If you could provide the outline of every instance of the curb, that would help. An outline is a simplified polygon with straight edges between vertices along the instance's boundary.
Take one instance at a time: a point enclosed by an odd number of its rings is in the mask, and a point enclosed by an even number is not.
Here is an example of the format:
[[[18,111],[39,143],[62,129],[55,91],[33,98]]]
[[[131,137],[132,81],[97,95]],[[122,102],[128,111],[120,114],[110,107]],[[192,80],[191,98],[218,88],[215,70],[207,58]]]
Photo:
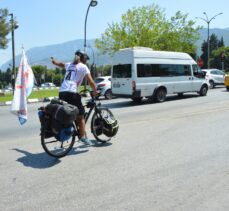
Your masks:
[[[33,103],[44,102],[48,102],[55,98],[58,98],[56,97],[44,97],[46,98],[38,99],[28,99],[27,102],[28,104]],[[0,102],[0,106],[7,106],[12,104],[12,101],[8,101],[4,102]],[[82,96],[83,98],[88,97],[90,97],[90,94],[85,94],[85,96]]]
[[[55,98],[56,97],[47,97],[49,98],[37,99],[28,99],[27,102],[28,104],[33,103],[44,102],[48,102]],[[7,106],[12,104],[12,101],[8,101],[4,102],[0,102],[0,106]]]

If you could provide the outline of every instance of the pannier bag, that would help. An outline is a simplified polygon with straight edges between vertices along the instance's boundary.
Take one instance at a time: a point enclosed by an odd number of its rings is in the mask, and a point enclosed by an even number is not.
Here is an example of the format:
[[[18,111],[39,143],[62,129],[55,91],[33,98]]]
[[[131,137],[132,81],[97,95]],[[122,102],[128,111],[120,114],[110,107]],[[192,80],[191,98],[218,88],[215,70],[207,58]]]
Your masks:
[[[69,127],[72,130],[71,126],[74,120],[76,120],[79,113],[79,111],[77,107],[66,102],[58,99],[54,99],[45,107],[41,107],[39,110],[38,114],[41,124],[41,133],[42,131],[46,139],[47,138],[55,136],[58,140],[67,140],[72,134],[65,131],[70,131]],[[64,138],[65,134],[67,136]]]
[[[69,126],[71,127],[63,128],[62,128],[56,136],[57,139],[62,142],[65,141],[69,140],[69,138],[73,135],[74,131],[74,130],[73,126]]]
[[[64,105],[56,104],[51,104],[51,103],[47,105],[45,109],[47,113],[51,115],[51,117],[60,122],[62,125],[67,126],[71,124],[74,120],[76,120],[79,113],[79,111],[77,107],[73,105],[69,104],[62,104]]]
[[[105,135],[108,137],[112,137],[116,135],[118,131],[119,127],[118,122],[114,117],[103,117],[102,119],[98,117],[95,120],[94,127],[95,125],[95,132],[97,136],[104,134]]]
[[[111,117],[107,118],[103,118],[103,132],[106,136],[111,137],[115,136],[117,133],[119,128],[118,121],[115,119]]]
[[[52,132],[51,123],[51,117],[45,113],[44,108],[41,108],[38,112],[39,119],[41,124],[41,131],[44,135],[45,138],[49,138],[54,136],[54,133]]]

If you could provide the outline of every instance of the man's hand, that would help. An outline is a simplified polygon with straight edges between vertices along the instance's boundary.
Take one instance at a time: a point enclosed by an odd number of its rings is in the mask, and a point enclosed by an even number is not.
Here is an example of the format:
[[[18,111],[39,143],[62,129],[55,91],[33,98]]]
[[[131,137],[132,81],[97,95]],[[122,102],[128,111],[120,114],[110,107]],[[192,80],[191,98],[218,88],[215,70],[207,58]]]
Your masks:
[[[51,56],[51,60],[52,64],[54,64],[55,66],[56,61],[53,56],[52,58]]]
[[[99,95],[101,93],[96,90],[93,90],[92,95],[95,97]]]
[[[53,58],[55,57],[51,57],[51,60],[52,64],[59,66],[60,68],[64,68],[65,66],[65,64],[61,62],[59,62],[55,59]]]

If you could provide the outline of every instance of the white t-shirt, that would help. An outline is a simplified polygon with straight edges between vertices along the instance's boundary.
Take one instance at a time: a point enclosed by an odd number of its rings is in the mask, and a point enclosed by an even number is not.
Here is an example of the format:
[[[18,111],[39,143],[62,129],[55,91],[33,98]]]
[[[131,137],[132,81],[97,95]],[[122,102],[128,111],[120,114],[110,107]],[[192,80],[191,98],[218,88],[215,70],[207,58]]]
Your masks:
[[[78,88],[79,88],[85,76],[90,73],[90,71],[86,65],[82,63],[74,64],[70,63],[66,63],[65,66],[66,71],[63,82],[62,83],[60,88],[60,92],[71,92],[75,93],[78,92]]]

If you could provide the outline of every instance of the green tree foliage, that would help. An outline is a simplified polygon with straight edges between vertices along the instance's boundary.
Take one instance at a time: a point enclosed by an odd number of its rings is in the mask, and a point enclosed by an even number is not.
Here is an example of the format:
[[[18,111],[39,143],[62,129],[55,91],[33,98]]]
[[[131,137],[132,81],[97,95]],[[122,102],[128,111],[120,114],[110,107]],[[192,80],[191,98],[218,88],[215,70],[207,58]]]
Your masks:
[[[224,41],[222,36],[221,39],[218,43],[218,47],[221,48],[219,47],[224,47],[225,46]]]
[[[218,68],[218,69],[222,69],[222,66],[224,66],[224,70],[227,72],[229,72],[229,47],[221,47],[219,48],[218,48],[212,52],[212,56],[210,62],[211,67]],[[223,61],[221,59],[221,55],[223,52],[225,56],[225,60]],[[223,64],[221,63],[223,62]]]
[[[4,49],[7,48],[8,39],[7,38],[8,33],[9,35],[10,29],[10,24],[8,20],[8,10],[6,9],[0,9],[0,49]]]
[[[107,65],[103,66],[100,66],[96,68],[96,75],[99,76],[107,76],[111,75],[111,65]]]
[[[50,69],[49,70],[46,66],[36,65],[37,66],[32,66],[32,69],[37,82],[37,84],[39,87],[42,83],[47,82],[52,82],[56,85],[59,86],[61,84],[63,77],[65,73],[65,71],[64,69],[62,70],[58,68],[54,69],[56,70]]]
[[[210,49],[210,66],[216,68],[220,66],[221,66],[220,62],[218,58],[215,58],[216,54],[215,53],[213,54],[217,49],[224,47],[224,41],[222,36],[220,40],[219,41],[215,34],[212,34],[210,37],[209,41]],[[203,53],[202,52],[201,57],[204,63],[204,66],[201,68],[206,69],[207,67],[207,59],[208,45],[207,41],[203,40],[205,41],[202,43],[201,49]],[[218,60],[218,64],[217,62]],[[215,62],[212,62],[213,61]]]
[[[155,4],[141,7],[139,8],[135,8],[128,10],[126,14],[122,15],[122,21],[119,23],[115,23],[109,24],[107,28],[101,38],[96,40],[96,47],[103,53],[107,53],[112,54],[119,49],[124,48],[138,46],[150,47],[156,50],[180,51],[189,53],[194,54],[196,48],[194,44],[199,37],[199,32],[198,34],[199,27],[194,28],[195,21],[187,21],[187,15],[184,15],[179,11],[169,20],[166,19],[164,9],[159,8],[159,6]]]
[[[9,68],[4,72],[0,70],[0,87],[1,89],[7,87],[5,86],[10,86],[12,81],[11,82],[11,78],[12,72],[10,68]]]

